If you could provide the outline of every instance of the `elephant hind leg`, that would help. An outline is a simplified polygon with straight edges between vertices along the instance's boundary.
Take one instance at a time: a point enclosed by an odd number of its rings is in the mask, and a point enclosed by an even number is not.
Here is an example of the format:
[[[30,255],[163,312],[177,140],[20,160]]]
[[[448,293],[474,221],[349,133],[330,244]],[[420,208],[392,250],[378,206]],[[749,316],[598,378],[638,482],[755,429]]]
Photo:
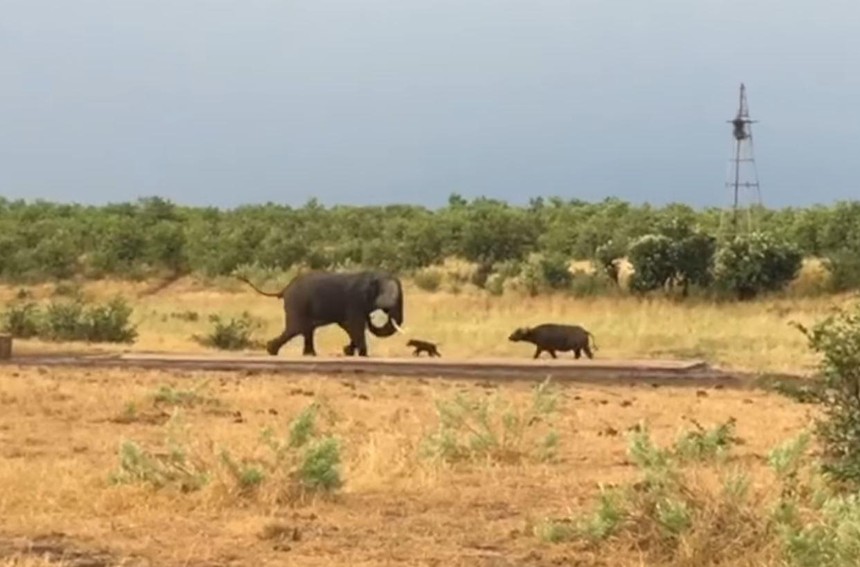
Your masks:
[[[279,336],[278,336],[269,341],[266,346],[266,349],[269,354],[273,356],[277,355],[280,349],[289,341],[302,333],[297,329],[287,327]]]

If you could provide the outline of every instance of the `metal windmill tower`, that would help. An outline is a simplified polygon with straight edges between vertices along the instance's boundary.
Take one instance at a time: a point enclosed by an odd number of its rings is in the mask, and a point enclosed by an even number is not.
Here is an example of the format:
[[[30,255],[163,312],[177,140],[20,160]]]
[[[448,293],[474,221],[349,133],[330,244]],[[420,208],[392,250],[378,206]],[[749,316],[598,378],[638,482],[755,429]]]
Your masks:
[[[745,85],[741,82],[739,97],[739,107],[735,118],[727,122],[733,125],[733,157],[730,161],[731,168],[726,187],[731,190],[733,196],[730,223],[730,230],[732,235],[737,234],[739,221],[739,210],[741,206],[742,189],[755,199],[755,205],[761,206],[762,202],[758,179],[758,175],[753,152],[753,138],[750,125],[758,121],[750,120],[747,101]],[[747,209],[747,230],[753,229],[754,222],[751,202]]]

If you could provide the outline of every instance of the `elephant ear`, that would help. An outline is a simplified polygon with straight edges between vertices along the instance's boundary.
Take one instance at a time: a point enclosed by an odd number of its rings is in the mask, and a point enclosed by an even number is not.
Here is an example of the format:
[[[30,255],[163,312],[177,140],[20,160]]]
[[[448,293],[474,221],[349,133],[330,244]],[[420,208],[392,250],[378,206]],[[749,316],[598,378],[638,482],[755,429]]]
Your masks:
[[[392,278],[381,278],[376,281],[376,288],[377,294],[373,302],[376,308],[383,309],[391,309],[396,307],[399,301],[400,291],[397,281]]]

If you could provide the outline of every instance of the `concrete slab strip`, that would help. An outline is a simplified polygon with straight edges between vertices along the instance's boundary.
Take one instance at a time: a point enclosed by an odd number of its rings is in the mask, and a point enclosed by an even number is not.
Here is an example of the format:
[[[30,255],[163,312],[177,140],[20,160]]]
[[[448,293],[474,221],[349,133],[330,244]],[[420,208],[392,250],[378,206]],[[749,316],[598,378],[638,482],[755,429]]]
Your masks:
[[[252,354],[129,352],[85,355],[76,353],[15,356],[12,360],[0,361],[0,365],[83,367],[90,368],[143,368],[163,370],[198,370],[240,372],[266,372],[284,374],[313,374],[341,376],[345,374],[372,376],[420,376],[434,378],[468,378],[486,380],[541,380],[551,376],[553,380],[576,381],[627,379],[698,383],[712,379],[723,381],[732,378],[699,360],[665,360],[555,359],[537,359],[486,358],[461,360],[451,359],[433,359],[426,357],[391,358],[333,357],[275,357]]]

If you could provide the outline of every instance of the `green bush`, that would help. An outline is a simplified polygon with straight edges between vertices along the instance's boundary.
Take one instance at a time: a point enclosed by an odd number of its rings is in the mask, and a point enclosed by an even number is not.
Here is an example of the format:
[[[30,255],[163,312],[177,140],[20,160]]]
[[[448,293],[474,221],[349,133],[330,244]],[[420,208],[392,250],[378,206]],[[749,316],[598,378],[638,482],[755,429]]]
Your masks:
[[[417,287],[425,291],[432,292],[438,291],[441,286],[443,275],[440,270],[426,269],[414,273],[413,280]]]
[[[340,489],[344,483],[340,467],[341,461],[340,442],[331,435],[320,432],[318,424],[319,404],[313,403],[307,407],[290,423],[288,436],[283,439],[277,438],[271,429],[264,429],[260,436],[260,445],[253,454],[238,459],[227,448],[205,449],[214,445],[196,441],[190,430],[182,424],[179,413],[175,410],[167,424],[163,445],[155,450],[148,449],[132,441],[122,441],[119,453],[119,466],[109,477],[115,484],[142,483],[157,490],[172,488],[184,493],[199,491],[217,479],[232,493],[243,498],[256,495],[267,486],[277,502],[290,501],[312,494],[331,494]],[[180,403],[188,405],[188,398]]]
[[[179,414],[175,412],[167,423],[162,450],[152,451],[133,441],[127,440],[122,441],[119,450],[119,467],[108,476],[113,484],[145,484],[155,489],[174,488],[183,493],[198,491],[208,484],[212,478],[212,471],[205,458],[193,445]]]
[[[53,341],[78,341],[116,343],[133,343],[137,337],[136,327],[129,322],[133,310],[122,297],[115,297],[105,304],[90,303],[79,296],[69,300],[52,301],[47,307],[43,321],[43,327],[40,332],[40,337]]]
[[[546,462],[554,459],[559,441],[559,435],[553,424],[558,404],[558,394],[547,380],[535,387],[531,403],[525,408],[517,407],[495,395],[472,400],[458,393],[452,400],[437,401],[436,406],[439,422],[438,429],[424,440],[423,455],[449,463],[465,461],[515,463],[530,459]]]
[[[492,267],[499,275],[498,263],[519,263],[533,253],[585,260],[593,258],[599,271],[613,281],[617,278],[617,259],[643,235],[662,235],[677,244],[692,239],[677,250],[674,285],[699,286],[697,274],[708,276],[709,239],[719,228],[720,210],[697,210],[680,204],[636,206],[611,197],[596,203],[556,198],[534,199],[524,208],[487,198],[468,200],[453,194],[445,207],[434,209],[406,205],[325,207],[313,200],[298,208],[274,204],[240,206],[230,210],[179,206],[156,197],[98,207],[0,199],[0,276],[13,281],[35,281],[56,278],[121,276],[135,278],[192,273],[208,277],[225,276],[241,264],[255,264],[281,270],[302,266],[317,269],[344,269],[358,266],[410,271],[435,265],[453,256]],[[756,211],[762,232],[784,236],[805,254],[829,259],[836,289],[850,289],[856,279],[852,265],[860,239],[860,205],[853,202],[824,207]],[[660,287],[642,274],[638,285],[643,289]]]
[[[131,343],[135,341],[138,335],[136,328],[130,325],[130,319],[134,309],[121,297],[116,297],[102,305],[92,305],[85,312],[86,340],[93,342],[106,342]]]
[[[628,259],[634,270],[630,286],[634,291],[644,292],[674,287],[680,285],[685,296],[689,293],[690,286],[707,287],[712,281],[713,262],[716,246],[716,239],[704,233],[695,231],[682,222],[670,222],[660,228],[664,233],[644,235],[632,243],[628,251]]]
[[[672,240],[664,235],[650,234],[641,237],[632,243],[628,250],[628,259],[634,271],[630,281],[631,289],[641,292],[646,292],[664,288],[670,285],[676,272]]]
[[[40,309],[37,303],[31,301],[14,303],[6,308],[2,315],[2,325],[3,331],[16,338],[26,339],[38,336],[42,325]]]
[[[569,269],[569,261],[565,256],[558,254],[545,255],[534,255],[523,263],[520,278],[522,284],[530,295],[535,295],[550,290],[564,290],[569,289],[573,280],[573,276]]]
[[[46,340],[58,342],[73,341],[84,341],[96,343],[133,343],[137,337],[136,327],[130,321],[133,310],[122,297],[116,297],[103,304],[89,302],[78,294],[69,299],[53,300],[43,313],[38,303],[30,302],[9,305],[3,315],[3,329],[18,338],[31,338],[36,337]]]
[[[215,326],[206,337],[193,336],[194,340],[204,346],[225,350],[239,350],[259,346],[259,343],[252,338],[253,333],[261,328],[262,324],[260,320],[252,316],[246,311],[237,318],[230,318],[227,322],[218,315],[210,315],[209,321]]]
[[[692,482],[682,465],[691,461],[711,460],[717,453],[717,446],[728,452],[732,444],[730,423],[721,425],[714,429],[683,433],[672,447],[659,448],[652,442],[648,428],[641,425],[630,433],[628,439],[628,457],[643,475],[636,484],[610,489],[602,487],[596,511],[581,517],[546,521],[535,527],[535,534],[542,539],[557,543],[569,540],[583,540],[594,543],[604,542],[623,531],[628,533],[632,540],[646,544],[652,563],[664,564],[679,553],[686,537],[693,529],[731,540],[734,534],[740,535],[747,527],[743,513],[749,505],[744,494],[744,478],[732,473],[723,474],[723,498],[734,500],[733,506],[724,501],[713,505],[692,490]],[[740,558],[744,550],[724,549],[725,560],[735,554]]]
[[[786,287],[797,275],[802,265],[802,256],[796,248],[784,242],[779,241],[765,233],[752,233],[748,235],[737,236],[723,245],[717,252],[715,270],[716,283],[723,290],[741,300],[751,299],[764,292],[777,291]]]
[[[823,408],[823,415],[817,423],[817,432],[824,449],[824,470],[838,480],[852,484],[860,489],[860,304],[849,310],[839,310],[818,323],[811,329],[796,325],[806,336],[811,349],[822,356],[819,368],[820,378],[823,382],[823,388],[815,391]]]
[[[824,259],[824,264],[829,273],[828,288],[834,292],[841,292],[851,290],[860,289],[860,251],[853,248],[834,252]]]

